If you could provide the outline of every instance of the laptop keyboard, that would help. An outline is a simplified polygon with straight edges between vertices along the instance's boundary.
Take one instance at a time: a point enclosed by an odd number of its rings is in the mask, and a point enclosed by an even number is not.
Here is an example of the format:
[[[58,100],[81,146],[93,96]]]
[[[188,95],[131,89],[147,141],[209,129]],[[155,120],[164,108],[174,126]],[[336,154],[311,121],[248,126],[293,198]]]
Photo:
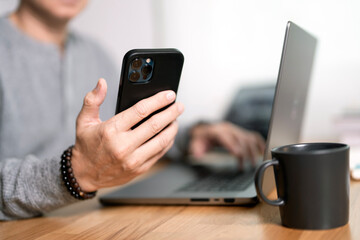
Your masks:
[[[203,176],[195,181],[189,183],[179,189],[178,188],[178,192],[216,192],[237,191],[241,191],[245,189],[253,182],[254,176],[254,171],[250,171],[246,172],[241,172],[243,173],[235,172],[220,172],[208,174]]]

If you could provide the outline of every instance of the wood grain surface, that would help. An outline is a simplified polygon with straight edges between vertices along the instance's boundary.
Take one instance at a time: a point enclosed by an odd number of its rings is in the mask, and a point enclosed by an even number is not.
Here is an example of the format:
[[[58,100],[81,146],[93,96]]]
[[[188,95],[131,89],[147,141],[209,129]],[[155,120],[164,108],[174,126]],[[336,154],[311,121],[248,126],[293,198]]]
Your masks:
[[[291,229],[281,226],[280,216],[278,208],[261,203],[252,207],[208,206],[127,206],[105,207],[101,206],[97,199],[81,202],[55,211],[43,217],[25,220],[5,222],[0,222],[0,239],[42,239],[82,239],[86,240],[97,239],[213,239],[308,239],[314,240],[319,239],[360,239],[360,182],[351,182],[350,211],[350,222],[345,226],[329,230],[306,231]],[[100,195],[112,190],[108,189],[98,193]]]

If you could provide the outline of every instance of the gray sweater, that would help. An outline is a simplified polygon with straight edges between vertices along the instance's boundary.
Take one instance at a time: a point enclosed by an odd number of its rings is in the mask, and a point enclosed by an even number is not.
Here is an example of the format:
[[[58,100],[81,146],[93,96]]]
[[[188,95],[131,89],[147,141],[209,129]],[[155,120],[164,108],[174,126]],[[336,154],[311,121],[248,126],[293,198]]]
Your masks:
[[[0,21],[0,220],[6,220],[36,216],[76,201],[67,191],[60,177],[59,165],[61,153],[69,146],[75,143],[75,120],[81,108],[83,99],[86,93],[95,87],[98,78],[103,77],[108,81],[108,94],[99,114],[104,121],[114,114],[119,75],[119,69],[115,68],[110,59],[99,46],[90,40],[74,33],[69,33],[63,57],[55,45],[38,42],[19,31],[8,19],[3,17]]]

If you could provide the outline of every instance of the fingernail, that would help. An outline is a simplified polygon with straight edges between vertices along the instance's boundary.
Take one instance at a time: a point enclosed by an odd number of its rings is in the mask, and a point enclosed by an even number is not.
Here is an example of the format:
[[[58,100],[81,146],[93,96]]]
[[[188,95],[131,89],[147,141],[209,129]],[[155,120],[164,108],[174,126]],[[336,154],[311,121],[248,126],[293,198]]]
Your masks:
[[[173,101],[175,98],[175,94],[172,90],[171,92],[169,92],[166,96],[169,101]]]
[[[182,113],[184,111],[184,107],[183,104],[179,103],[177,107],[179,113]]]
[[[95,90],[96,93],[99,92],[100,88],[100,79],[97,83]]]

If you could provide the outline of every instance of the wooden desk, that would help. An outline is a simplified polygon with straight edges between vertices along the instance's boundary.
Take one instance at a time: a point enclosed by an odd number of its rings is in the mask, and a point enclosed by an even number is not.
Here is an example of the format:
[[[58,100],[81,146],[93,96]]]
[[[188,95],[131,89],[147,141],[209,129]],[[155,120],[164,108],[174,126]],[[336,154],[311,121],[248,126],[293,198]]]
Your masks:
[[[360,239],[360,182],[351,182],[350,215],[350,222],[346,226],[330,230],[304,231],[285,228],[280,225],[280,217],[278,208],[261,203],[253,207],[205,206],[132,206],[102,207],[96,199],[75,204],[58,210],[41,218],[9,222],[0,222],[0,239],[49,239],[53,240],[60,239],[154,239],[158,240],[165,239],[273,239],[314,239]],[[109,190],[98,192],[102,195]]]

